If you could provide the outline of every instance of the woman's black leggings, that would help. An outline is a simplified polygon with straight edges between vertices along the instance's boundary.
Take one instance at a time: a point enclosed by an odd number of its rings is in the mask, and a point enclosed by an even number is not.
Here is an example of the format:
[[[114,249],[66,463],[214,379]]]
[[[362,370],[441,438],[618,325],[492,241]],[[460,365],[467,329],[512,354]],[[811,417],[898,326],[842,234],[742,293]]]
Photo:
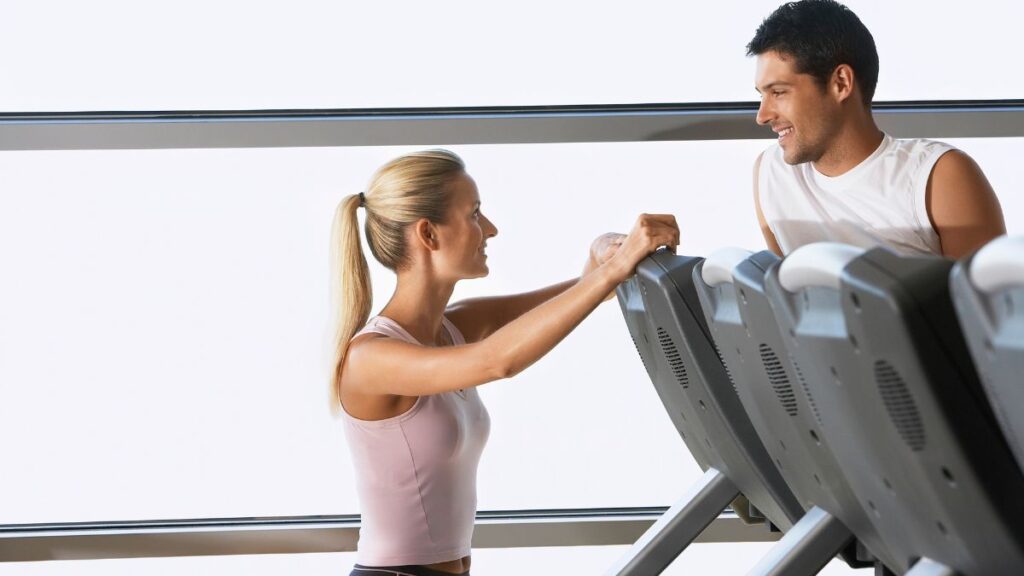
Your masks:
[[[367,567],[356,564],[350,576],[470,576],[469,571],[456,575],[451,573],[438,571],[422,566],[400,566],[378,567]]]

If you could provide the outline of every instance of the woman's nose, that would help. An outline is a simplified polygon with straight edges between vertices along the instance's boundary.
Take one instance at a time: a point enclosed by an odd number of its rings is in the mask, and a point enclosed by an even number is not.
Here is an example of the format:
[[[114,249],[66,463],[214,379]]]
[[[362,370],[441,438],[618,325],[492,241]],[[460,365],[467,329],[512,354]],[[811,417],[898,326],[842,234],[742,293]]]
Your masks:
[[[485,216],[484,218],[485,224],[485,233],[488,238],[496,236],[498,232],[498,230],[491,220]]]

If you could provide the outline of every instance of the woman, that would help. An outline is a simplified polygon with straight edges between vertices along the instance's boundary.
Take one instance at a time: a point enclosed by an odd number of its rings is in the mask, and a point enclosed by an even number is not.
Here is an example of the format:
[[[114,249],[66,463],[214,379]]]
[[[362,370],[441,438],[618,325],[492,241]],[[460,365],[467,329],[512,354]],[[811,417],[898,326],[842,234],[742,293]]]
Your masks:
[[[362,513],[358,560],[352,576],[440,575],[469,574],[471,541],[476,509],[476,475],[479,458],[489,432],[489,417],[474,387],[515,375],[549,352],[633,271],[638,261],[661,245],[676,247],[679,233],[672,215],[641,215],[629,237],[598,238],[582,277],[521,295],[475,299],[448,305],[456,282],[488,274],[486,244],[498,231],[481,212],[478,190],[456,154],[438,150],[410,154],[389,162],[376,173],[366,193],[345,197],[336,211],[333,244],[337,269],[335,291],[340,300],[331,402],[346,424],[346,436],[353,457]],[[395,293],[377,317],[367,321],[371,305],[370,277],[358,234],[357,209],[366,208],[366,238],[374,258],[398,275]]]

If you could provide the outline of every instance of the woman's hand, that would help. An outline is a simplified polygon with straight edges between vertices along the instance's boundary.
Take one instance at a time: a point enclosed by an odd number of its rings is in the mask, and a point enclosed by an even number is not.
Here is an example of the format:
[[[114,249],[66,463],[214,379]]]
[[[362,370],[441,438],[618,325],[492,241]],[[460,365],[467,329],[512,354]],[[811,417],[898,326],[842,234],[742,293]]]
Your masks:
[[[622,243],[627,237],[626,235],[617,233],[605,233],[594,240],[590,248],[590,255],[594,262],[599,266],[610,260],[615,254]]]
[[[675,217],[669,214],[640,214],[630,234],[624,238],[613,248],[607,248],[612,251],[606,262],[618,279],[623,281],[634,273],[637,263],[663,245],[675,250],[679,242],[679,232]]]
[[[604,233],[591,243],[588,259],[582,275],[588,274],[593,270],[610,260],[614,256],[626,235],[615,233]]]

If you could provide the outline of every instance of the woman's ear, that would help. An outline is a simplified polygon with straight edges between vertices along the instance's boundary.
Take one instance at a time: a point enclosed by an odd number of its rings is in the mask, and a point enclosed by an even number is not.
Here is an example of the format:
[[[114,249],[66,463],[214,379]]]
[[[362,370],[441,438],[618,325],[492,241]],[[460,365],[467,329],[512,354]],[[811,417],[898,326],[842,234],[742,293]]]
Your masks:
[[[438,235],[436,228],[429,220],[424,218],[417,221],[412,227],[413,233],[413,241],[432,251],[439,249]]]

